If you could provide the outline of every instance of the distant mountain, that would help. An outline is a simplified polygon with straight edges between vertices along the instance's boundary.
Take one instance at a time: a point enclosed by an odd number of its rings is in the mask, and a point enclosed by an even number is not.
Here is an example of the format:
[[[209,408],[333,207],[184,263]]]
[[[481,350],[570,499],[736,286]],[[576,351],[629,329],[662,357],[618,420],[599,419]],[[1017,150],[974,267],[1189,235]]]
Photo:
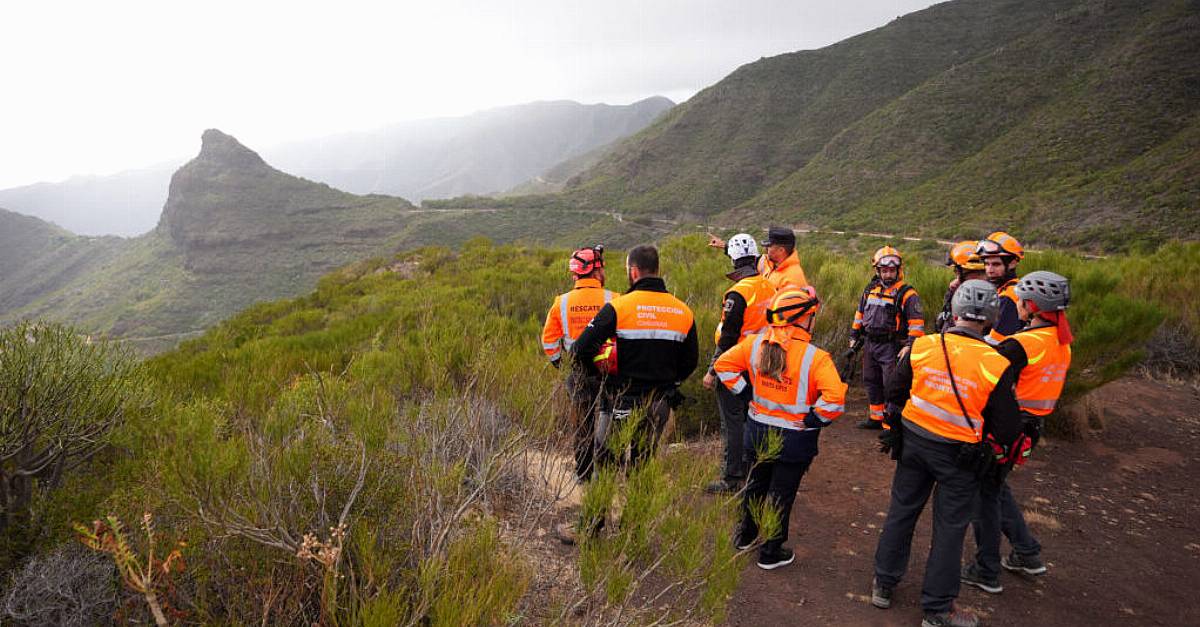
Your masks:
[[[156,229],[135,238],[79,236],[35,218],[0,209],[0,323],[23,318],[45,317],[74,323],[86,331],[124,337],[145,351],[166,348],[256,302],[292,296],[311,290],[322,274],[362,259],[431,244],[458,244],[482,234],[498,242],[525,240],[552,243],[574,243],[599,231],[609,233],[609,244],[631,241],[633,229],[605,215],[519,210],[434,210],[417,208],[404,199],[380,195],[355,195],[281,172],[232,137],[216,130],[205,131],[199,155],[172,175],[167,201]]]
[[[0,206],[48,221],[80,235],[109,235],[132,236],[139,235],[153,228],[160,214],[166,197],[171,174],[183,163],[179,160],[105,176],[79,176],[55,183],[46,182],[0,190]]]
[[[822,49],[775,56],[742,67],[617,146],[568,183],[558,205],[704,218],[732,225],[773,220],[916,234],[969,235],[1001,226],[1034,241],[1120,248],[1136,241],[1200,236],[1200,21],[1200,2],[1189,0],[1110,1],[1088,0],[953,0],[900,18],[885,26]]]
[[[539,102],[487,110],[463,117],[414,121],[379,130],[296,142],[264,150],[265,157],[282,169],[353,193],[378,193],[401,196],[413,200],[502,192],[566,161],[641,130],[675,104],[664,97],[653,97],[629,105],[617,106],[602,104],[585,105],[570,101]]]
[[[263,151],[264,156],[282,170],[356,194],[380,193],[414,199],[499,192],[533,178],[557,164],[639,131],[674,104],[666,98],[653,97],[628,105],[581,104],[567,101],[540,102],[488,110],[463,117],[413,121],[382,129],[293,142]],[[59,183],[40,183],[0,191],[0,206],[51,222],[77,234],[135,236],[154,228],[165,203],[172,174],[182,163],[175,161],[107,176],[75,177]]]
[[[0,231],[6,239],[29,242],[26,248],[44,253],[0,255],[0,318],[47,316],[77,323],[90,331],[149,337],[199,330],[254,302],[309,290],[318,276],[346,263],[387,250],[387,241],[401,231],[413,206],[403,199],[378,196],[356,196],[279,172],[227,134],[212,130],[204,132],[200,154],[172,175],[169,196],[157,229],[133,239],[79,237],[35,219],[8,213],[0,214]]]

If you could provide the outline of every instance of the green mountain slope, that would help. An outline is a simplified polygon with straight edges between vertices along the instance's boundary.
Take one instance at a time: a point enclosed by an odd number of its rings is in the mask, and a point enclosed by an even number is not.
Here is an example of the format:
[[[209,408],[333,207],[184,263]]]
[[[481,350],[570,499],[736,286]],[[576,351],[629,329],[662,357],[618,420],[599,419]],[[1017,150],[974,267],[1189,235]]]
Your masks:
[[[606,233],[608,243],[628,243],[641,229],[596,212],[532,210],[420,210],[401,198],[375,195],[359,196],[283,173],[228,135],[212,129],[204,133],[200,154],[172,176],[169,197],[156,230],[133,239],[79,237],[37,219],[0,211],[0,322],[36,316],[71,322],[90,332],[118,335],[149,351],[167,347],[256,302],[295,295],[311,289],[320,275],[360,259],[430,244],[456,245],[480,235],[502,242],[519,240],[573,244],[581,238],[591,241],[594,233]]]
[[[627,213],[665,213],[677,218],[717,216],[730,225],[769,219],[850,228],[945,235],[972,234],[1001,225],[1034,241],[1102,247],[1128,246],[1131,233],[1149,241],[1200,234],[1195,208],[1199,195],[1195,128],[1200,110],[1200,5],[1186,0],[1099,2],[1075,0],[954,0],[898,19],[886,26],[822,49],[783,55],[748,64],[676,108],[641,133],[623,141],[595,165],[570,181],[555,202],[563,206],[604,207]]]

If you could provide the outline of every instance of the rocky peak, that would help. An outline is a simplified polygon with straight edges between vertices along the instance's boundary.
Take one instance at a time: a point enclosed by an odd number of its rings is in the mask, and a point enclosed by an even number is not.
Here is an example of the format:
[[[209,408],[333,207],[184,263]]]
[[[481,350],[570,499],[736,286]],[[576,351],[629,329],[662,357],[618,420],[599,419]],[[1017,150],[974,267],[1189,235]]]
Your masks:
[[[214,165],[222,165],[232,168],[241,169],[249,167],[263,167],[267,165],[263,159],[256,153],[243,145],[235,138],[216,129],[208,129],[203,132],[201,149],[196,161]]]

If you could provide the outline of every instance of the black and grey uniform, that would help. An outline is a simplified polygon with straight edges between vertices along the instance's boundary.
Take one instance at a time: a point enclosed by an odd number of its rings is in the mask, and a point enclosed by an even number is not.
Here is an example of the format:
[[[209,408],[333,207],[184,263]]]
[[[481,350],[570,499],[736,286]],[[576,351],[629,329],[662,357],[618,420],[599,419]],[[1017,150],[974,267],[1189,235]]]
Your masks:
[[[863,292],[851,330],[851,338],[865,340],[863,351],[863,380],[870,406],[870,419],[882,422],[885,410],[885,387],[895,371],[898,354],[902,347],[910,345],[916,338],[924,335],[924,316],[920,297],[912,286],[900,279],[888,287],[875,277]]]

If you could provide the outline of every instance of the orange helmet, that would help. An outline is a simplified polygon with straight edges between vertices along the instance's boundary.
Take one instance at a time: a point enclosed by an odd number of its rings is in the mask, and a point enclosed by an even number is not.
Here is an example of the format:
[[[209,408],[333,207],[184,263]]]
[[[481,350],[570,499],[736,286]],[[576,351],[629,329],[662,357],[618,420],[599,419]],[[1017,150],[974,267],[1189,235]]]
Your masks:
[[[975,253],[979,243],[977,241],[965,240],[953,245],[948,253],[945,265],[950,266],[956,266],[964,270],[971,271],[984,271],[984,266],[980,257]]]
[[[979,241],[976,251],[981,258],[997,256],[1006,256],[1013,257],[1019,260],[1023,259],[1024,253],[1023,247],[1017,239],[1001,230],[990,234],[984,239]]]
[[[899,251],[891,246],[884,246],[876,251],[873,256],[872,265],[877,268],[881,266],[895,267],[899,268],[902,264],[902,257]]]
[[[775,295],[767,311],[767,320],[770,325],[775,327],[796,326],[803,322],[812,318],[820,309],[820,302],[816,294],[815,289],[810,286],[799,288],[792,286],[787,286]]]

